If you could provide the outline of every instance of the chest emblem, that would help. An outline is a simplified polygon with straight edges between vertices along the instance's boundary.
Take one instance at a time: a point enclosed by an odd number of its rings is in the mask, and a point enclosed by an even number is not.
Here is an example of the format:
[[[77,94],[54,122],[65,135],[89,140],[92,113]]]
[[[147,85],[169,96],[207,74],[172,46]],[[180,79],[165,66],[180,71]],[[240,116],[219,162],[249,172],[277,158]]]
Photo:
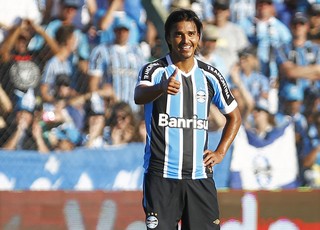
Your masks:
[[[196,100],[200,103],[204,103],[206,100],[206,95],[205,91],[201,90],[199,90],[196,95]]]

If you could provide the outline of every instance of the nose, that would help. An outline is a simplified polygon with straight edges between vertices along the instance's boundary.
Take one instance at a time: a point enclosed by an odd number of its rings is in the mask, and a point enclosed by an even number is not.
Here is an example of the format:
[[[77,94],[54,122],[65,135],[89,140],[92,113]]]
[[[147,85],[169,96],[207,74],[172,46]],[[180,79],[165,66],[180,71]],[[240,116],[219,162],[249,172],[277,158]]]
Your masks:
[[[181,38],[182,38],[182,42],[185,43],[186,43],[190,40],[189,39],[188,35],[184,34]]]

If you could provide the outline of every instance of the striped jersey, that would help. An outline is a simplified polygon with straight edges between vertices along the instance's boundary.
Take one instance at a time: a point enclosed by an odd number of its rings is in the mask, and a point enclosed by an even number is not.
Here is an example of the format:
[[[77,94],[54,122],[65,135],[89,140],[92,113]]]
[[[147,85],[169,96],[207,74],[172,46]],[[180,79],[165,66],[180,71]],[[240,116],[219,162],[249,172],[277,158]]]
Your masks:
[[[295,46],[292,42],[284,45],[277,49],[277,57],[276,61],[279,66],[286,62],[290,61],[299,66],[318,65],[320,65],[320,47],[318,44],[308,40],[303,45],[299,46]],[[285,97],[285,92],[283,89],[286,84],[294,84],[298,86],[300,90],[304,91],[308,88],[314,87],[319,88],[320,86],[320,81],[312,81],[302,77],[298,79],[294,79],[296,80],[286,78],[284,75],[280,80],[280,96]]]
[[[48,60],[45,66],[43,71],[41,83],[43,84],[47,84],[49,85],[50,95],[54,95],[56,86],[56,77],[60,74],[65,74],[71,77],[71,87],[75,87],[76,83],[77,83],[74,75],[73,77],[73,68],[72,64],[69,59],[63,60],[64,61],[58,60],[60,59],[55,56],[54,56]]]
[[[136,83],[138,73],[141,68],[146,62],[140,46],[127,44],[126,46],[120,46],[116,44],[110,45],[105,44],[101,44],[94,48],[90,56],[89,67],[89,74],[94,76],[101,77],[101,83],[106,83],[111,84],[118,99],[129,103],[133,111],[137,112],[139,108],[134,102],[134,87]]]
[[[181,83],[179,93],[175,95],[162,94],[160,97],[144,106],[145,118],[147,134],[147,138],[145,150],[144,163],[145,172],[156,174],[165,178],[180,179],[198,179],[212,177],[212,173],[204,167],[203,160],[203,153],[208,145],[208,120],[210,104],[213,103],[225,114],[229,113],[237,107],[237,103],[232,95],[224,78],[216,68],[195,58],[195,64],[192,70],[187,74],[179,70],[176,77]],[[150,86],[158,84],[163,80],[171,76],[177,67],[173,64],[169,55],[155,61],[144,66],[140,71],[137,85],[145,84]]]

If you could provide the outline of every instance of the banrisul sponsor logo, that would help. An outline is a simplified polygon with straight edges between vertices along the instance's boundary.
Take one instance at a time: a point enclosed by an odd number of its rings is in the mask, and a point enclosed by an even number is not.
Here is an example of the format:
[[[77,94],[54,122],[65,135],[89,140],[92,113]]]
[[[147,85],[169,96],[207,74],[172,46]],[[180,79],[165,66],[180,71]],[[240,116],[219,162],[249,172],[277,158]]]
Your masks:
[[[188,128],[199,129],[208,130],[208,120],[206,119],[198,119],[198,117],[199,116],[195,115],[191,118],[187,119],[189,118],[170,117],[168,114],[160,113],[159,116],[159,120],[158,125],[162,127],[179,128]]]

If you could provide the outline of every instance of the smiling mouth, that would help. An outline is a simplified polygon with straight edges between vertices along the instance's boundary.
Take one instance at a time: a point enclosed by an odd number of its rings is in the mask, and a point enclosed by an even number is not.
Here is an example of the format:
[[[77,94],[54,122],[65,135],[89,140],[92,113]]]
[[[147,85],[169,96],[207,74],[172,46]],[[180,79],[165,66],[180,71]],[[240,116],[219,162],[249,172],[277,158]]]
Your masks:
[[[192,50],[192,46],[188,45],[189,46],[181,46],[180,49],[182,51],[191,51]]]

